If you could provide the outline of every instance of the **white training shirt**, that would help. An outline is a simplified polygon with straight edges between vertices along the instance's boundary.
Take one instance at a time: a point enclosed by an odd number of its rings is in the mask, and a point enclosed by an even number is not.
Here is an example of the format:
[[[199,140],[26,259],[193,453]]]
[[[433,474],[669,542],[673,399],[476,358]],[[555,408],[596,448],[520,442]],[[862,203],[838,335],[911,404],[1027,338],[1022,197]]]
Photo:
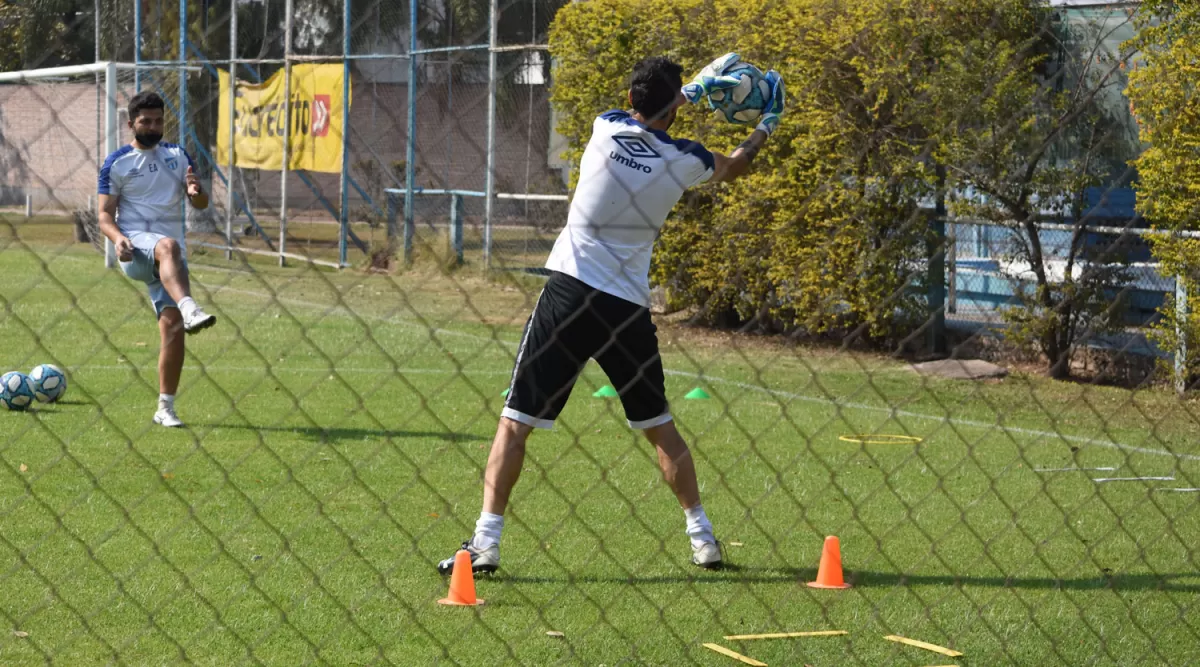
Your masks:
[[[126,235],[142,232],[150,232],[170,237],[182,243],[184,228],[184,199],[186,195],[186,174],[189,166],[194,167],[192,159],[182,147],[169,143],[161,142],[149,150],[142,150],[128,144],[109,155],[100,171],[98,189],[99,194],[120,196],[116,221],[121,232]]]
[[[547,261],[546,268],[570,275],[596,289],[646,307],[650,305],[649,271],[654,242],[667,217],[686,189],[707,181],[713,175],[714,161],[712,154],[697,142],[673,139],[665,132],[648,128],[625,111],[613,110],[603,114],[594,121],[592,134],[581,161],[579,181],[570,207],[567,224],[558,237]]]

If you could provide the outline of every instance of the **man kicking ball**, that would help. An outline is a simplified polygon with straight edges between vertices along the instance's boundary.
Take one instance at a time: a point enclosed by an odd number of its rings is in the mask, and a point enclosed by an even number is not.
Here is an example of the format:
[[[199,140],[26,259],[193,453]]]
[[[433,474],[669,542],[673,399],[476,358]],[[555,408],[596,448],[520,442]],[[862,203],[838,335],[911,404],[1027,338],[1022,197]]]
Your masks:
[[[728,157],[707,150],[696,143],[667,135],[680,105],[701,100],[713,90],[731,87],[739,81],[724,74],[739,58],[731,53],[712,62],[687,87],[682,86],[681,67],[664,57],[645,58],[634,67],[628,98],[633,111],[611,110],[598,117],[581,162],[579,180],[566,223],[545,266],[552,271],[525,328],[505,404],[486,467],[482,511],[471,539],[461,547],[470,553],[473,572],[492,572],[498,568],[500,540],[510,494],[522,470],[526,441],[533,428],[551,429],[588,359],[594,357],[618,392],[630,427],[640,430],[656,448],[661,472],[684,510],[694,564],[710,569],[722,565],[722,553],[700,499],[694,463],[688,447],[673,423],[665,393],[664,372],[649,308],[650,294],[648,276],[654,242],[665,220],[686,189],[708,181],[730,181],[743,174],[778,123],[783,107],[783,84],[777,72],[767,73],[774,91],[757,130]],[[438,562],[438,572],[450,574],[455,558]]]
[[[184,360],[185,349],[183,332],[191,334],[212,326],[217,318],[204,312],[191,298],[184,239],[183,196],[197,209],[207,208],[208,200],[194,172],[194,162],[182,147],[161,141],[164,125],[164,102],[155,92],[143,92],[133,97],[128,104],[129,125],[135,135],[132,142],[108,156],[99,174],[99,228],[114,245],[123,271],[129,278],[146,283],[151,301],[158,317],[161,340],[159,368],[160,397],[153,422],[170,428],[184,426],[175,413],[174,402]]]

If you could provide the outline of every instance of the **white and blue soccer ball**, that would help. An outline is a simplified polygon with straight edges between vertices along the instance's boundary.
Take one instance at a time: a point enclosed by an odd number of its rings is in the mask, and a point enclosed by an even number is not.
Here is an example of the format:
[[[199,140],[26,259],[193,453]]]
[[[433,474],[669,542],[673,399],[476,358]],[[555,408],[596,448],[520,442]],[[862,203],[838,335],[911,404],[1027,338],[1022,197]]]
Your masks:
[[[31,379],[26,375],[16,371],[11,371],[0,376],[0,404],[11,411],[25,411],[35,400]]]
[[[43,364],[34,368],[29,375],[34,396],[39,401],[45,403],[53,403],[63,396],[67,388],[67,379],[62,370],[52,364]]]
[[[764,73],[756,67],[748,63],[739,63],[732,70],[725,72],[726,75],[738,77],[740,81],[736,87],[713,91],[707,96],[709,107],[718,112],[729,122],[737,124],[756,124],[772,95],[771,86]]]

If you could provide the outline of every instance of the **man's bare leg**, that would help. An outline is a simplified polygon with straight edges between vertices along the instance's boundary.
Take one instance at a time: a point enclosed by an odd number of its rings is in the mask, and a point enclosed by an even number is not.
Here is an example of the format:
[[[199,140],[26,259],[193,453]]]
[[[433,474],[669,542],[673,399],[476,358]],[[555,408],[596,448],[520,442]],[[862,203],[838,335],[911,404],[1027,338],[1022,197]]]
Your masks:
[[[186,298],[190,298],[190,283],[188,275],[183,263],[181,247],[174,239],[166,238],[161,240],[156,244],[154,252],[160,280],[167,292],[177,304]]]
[[[693,562],[704,567],[718,567],[722,561],[719,547],[713,533],[713,528],[701,504],[695,465],[689,448],[674,424],[674,421],[644,430],[645,437],[656,447],[660,469],[664,480],[672,490],[684,511],[687,523],[685,528],[693,549]]]
[[[699,488],[694,463],[690,450],[673,422],[646,429],[644,434],[648,441],[656,447],[659,465],[664,480],[675,494],[682,508],[686,510],[700,505]]]
[[[178,308],[165,307],[159,317],[160,339],[161,343],[158,368],[159,374],[160,394],[154,419],[155,423],[170,427],[182,426],[182,422],[176,417],[174,409],[174,400],[179,384],[185,356],[185,338],[183,328],[183,318]]]
[[[501,417],[489,456],[485,474],[485,482],[483,500],[483,512],[503,516],[507,508],[511,491],[518,481],[522,469],[525,456],[525,445],[532,427],[505,417]]]
[[[187,269],[182,256],[182,250],[178,242],[167,237],[157,243],[154,251],[159,278],[165,290],[178,305],[182,315],[183,331],[191,333],[207,328],[215,323],[216,318],[202,311],[190,296],[190,281]]]
[[[159,318],[159,324],[161,344],[158,368],[161,394],[174,396],[178,390],[185,354],[185,338],[182,326],[182,316],[178,308],[165,308]]]
[[[491,572],[497,569],[499,561],[499,544],[510,495],[520,476],[525,458],[525,446],[532,427],[502,416],[495,435],[485,471],[483,507],[471,540],[465,545],[471,554],[473,572]],[[438,563],[437,570],[443,574],[451,574],[455,558],[451,557]]]

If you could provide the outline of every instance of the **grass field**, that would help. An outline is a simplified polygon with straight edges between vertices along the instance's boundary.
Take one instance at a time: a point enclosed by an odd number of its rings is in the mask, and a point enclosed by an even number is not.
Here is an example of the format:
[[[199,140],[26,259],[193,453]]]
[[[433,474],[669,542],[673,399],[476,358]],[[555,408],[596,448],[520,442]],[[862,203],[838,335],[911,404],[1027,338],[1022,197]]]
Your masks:
[[[143,288],[108,270],[90,247],[69,244],[66,225],[0,225],[0,360],[7,371],[56,361],[72,382],[63,403],[0,416],[0,621],[27,636],[0,632],[0,664],[403,665],[737,665],[700,645],[715,641],[772,665],[1179,665],[1200,663],[1199,494],[1154,490],[1200,486],[1196,406],[1163,393],[1058,383],[1026,374],[980,385],[918,377],[898,361],[868,355],[807,349],[666,325],[659,327],[674,412],[695,453],[706,507],[733,566],[712,574],[690,567],[682,514],[658,476],[651,450],[626,427],[618,404],[590,396],[606,379],[591,364],[554,432],[535,434],[507,524],[502,572],[477,584],[487,605],[473,609],[439,607],[447,584],[432,568],[468,535],[479,510],[481,473],[519,336],[538,284],[422,269],[389,277],[194,256],[195,291],[221,319],[217,327],[192,338],[178,409],[191,428],[169,432],[149,425],[156,395],[157,334]],[[809,590],[826,534],[839,536],[851,590]],[[844,637],[727,643],[724,634],[843,629]],[[1174,476],[1175,481],[1096,483],[1089,472],[1037,473],[1034,467],[1119,467],[1095,476]],[[838,440],[850,433],[897,433],[922,437],[920,445],[859,445]],[[882,640],[891,633],[949,646],[966,654],[957,660]],[[714,400],[681,400],[696,385]]]

